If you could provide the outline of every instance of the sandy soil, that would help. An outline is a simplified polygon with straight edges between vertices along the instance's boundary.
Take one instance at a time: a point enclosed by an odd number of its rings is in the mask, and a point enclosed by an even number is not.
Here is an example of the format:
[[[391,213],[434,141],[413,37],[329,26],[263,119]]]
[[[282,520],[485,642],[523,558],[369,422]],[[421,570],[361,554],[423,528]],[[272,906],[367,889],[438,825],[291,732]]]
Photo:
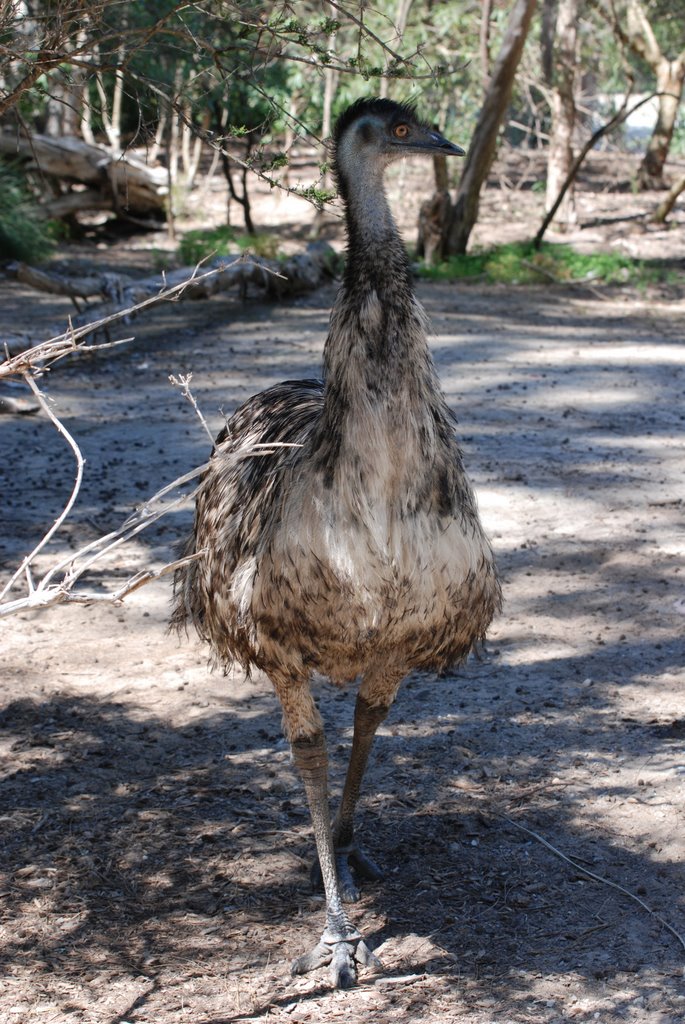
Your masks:
[[[468,464],[503,573],[506,603],[484,655],[451,677],[410,677],[378,738],[360,815],[368,851],[388,869],[384,880],[368,887],[352,915],[383,960],[383,973],[362,972],[357,990],[332,993],[325,971],[293,981],[288,962],[314,942],[322,925],[322,899],[308,887],[312,841],[303,795],[280,733],[279,712],[267,681],[208,674],[204,648],[166,633],[170,590],[165,580],[141,589],[123,606],[61,607],[2,620],[0,742],[2,765],[0,1020],[20,1024],[164,1024],[250,1020],[367,1022],[676,1024],[685,1017],[684,787],[685,463],[685,359],[682,300],[620,292],[421,284],[418,291],[432,318],[434,354],[445,390],[458,413]],[[135,504],[207,456],[208,441],[192,411],[168,382],[168,374],[194,371],[194,391],[213,429],[245,396],[282,378],[316,374],[334,286],[278,306],[228,297],[164,307],[134,323],[135,344],[56,369],[47,384],[55,409],[78,440],[87,459],[85,485],[70,524],[39,560],[40,565],[118,525]],[[57,515],[73,481],[73,460],[46,418],[2,416],[0,422],[1,563],[8,572]],[[170,559],[191,518],[184,508],[129,544],[90,575],[95,589]],[[15,330],[45,331],[69,311],[66,303],[2,284],[7,321]],[[333,789],[339,793],[350,736],[353,696],[322,686],[319,700],[330,731]],[[127,256],[135,266],[146,260],[140,248]]]

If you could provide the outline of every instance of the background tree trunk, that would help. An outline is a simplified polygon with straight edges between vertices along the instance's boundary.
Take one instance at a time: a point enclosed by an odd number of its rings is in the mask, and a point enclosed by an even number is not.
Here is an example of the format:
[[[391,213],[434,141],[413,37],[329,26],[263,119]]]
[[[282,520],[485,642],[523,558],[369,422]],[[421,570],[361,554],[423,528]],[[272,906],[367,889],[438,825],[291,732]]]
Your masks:
[[[547,165],[546,210],[551,209],[573,164],[573,135],[576,118],[575,96],[577,73],[577,24],[579,9],[579,0],[559,0],[554,38],[552,77],[551,83],[552,91],[551,103],[552,121]],[[556,215],[557,227],[563,231],[577,222],[574,183],[567,190]]]
[[[493,0],[482,0],[481,5],[481,17],[479,39],[479,43],[481,66],[481,75],[484,92],[487,91],[490,81],[490,25],[492,14],[492,10]]]
[[[627,0],[624,21],[614,18],[614,28],[622,42],[651,67],[656,79],[656,89],[660,94],[657,121],[638,172],[638,182],[642,188],[665,188],[664,169],[672,138],[685,79],[685,49],[673,61],[664,56],[646,12],[639,0]]]
[[[507,27],[504,39],[492,72],[490,82],[465,161],[464,169],[451,216],[448,240],[448,250],[450,254],[465,253],[471,231],[477,219],[480,191],[489,171],[496,153],[498,134],[511,97],[515,75],[537,0],[516,0]]]
[[[657,89],[659,93],[657,120],[638,171],[638,182],[643,189],[655,189],[668,187],[664,177],[664,167],[669,151],[680,104],[685,76],[685,54],[672,61],[662,57],[656,68]]]
[[[420,207],[418,223],[417,256],[423,257],[427,265],[432,265],[445,259],[447,246],[447,232],[451,207],[451,202],[448,187],[448,177],[447,158],[438,152],[433,157],[433,162],[435,181],[435,191],[432,197],[424,202]]]
[[[408,19],[413,0],[398,0],[394,23],[395,27],[395,35],[393,41],[393,46],[397,49],[401,51],[402,43],[407,24]],[[382,77],[380,81],[379,95],[387,98],[389,81],[387,77]]]
[[[674,183],[667,195],[658,206],[651,218],[652,223],[659,223],[663,224],[666,220],[681,193],[685,190],[685,175],[684,175]]]

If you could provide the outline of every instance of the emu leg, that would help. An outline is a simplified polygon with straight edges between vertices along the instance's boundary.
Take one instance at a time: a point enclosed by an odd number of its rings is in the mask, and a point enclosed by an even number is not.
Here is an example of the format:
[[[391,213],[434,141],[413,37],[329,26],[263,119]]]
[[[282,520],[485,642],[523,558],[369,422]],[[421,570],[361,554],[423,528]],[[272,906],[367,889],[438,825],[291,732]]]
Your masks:
[[[356,928],[352,925],[343,908],[336,870],[335,854],[330,820],[327,787],[328,761],[323,731],[310,738],[294,741],[292,747],[295,762],[303,780],[313,827],[326,897],[326,927],[318,944],[312,951],[296,959],[292,966],[292,974],[301,974],[330,963],[334,985],[339,988],[350,988],[356,983],[356,963],[367,965],[379,965],[379,961],[368,948]]]
[[[382,876],[382,870],[363,851],[356,842],[354,836],[354,815],[362,781],[375,735],[378,728],[387,715],[390,705],[372,706],[360,692],[355,707],[353,743],[340,807],[332,828],[334,843],[337,875],[341,897],[346,902],[356,902],[361,896],[354,877],[361,880],[379,880]],[[311,876],[313,885],[320,886],[323,877],[320,862],[313,865]]]

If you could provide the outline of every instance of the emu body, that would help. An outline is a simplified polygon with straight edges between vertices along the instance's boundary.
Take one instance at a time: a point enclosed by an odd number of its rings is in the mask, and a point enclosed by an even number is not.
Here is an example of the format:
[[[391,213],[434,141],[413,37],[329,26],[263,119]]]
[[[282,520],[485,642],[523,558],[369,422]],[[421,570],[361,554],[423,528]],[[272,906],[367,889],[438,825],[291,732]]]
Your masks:
[[[380,874],[354,841],[353,814],[374,733],[387,713],[403,677],[415,669],[443,670],[461,661],[486,630],[501,599],[491,547],[483,532],[455,433],[455,422],[443,397],[428,348],[425,315],[414,297],[409,266],[382,187],[385,165],[407,152],[461,152],[417,119],[412,109],[386,100],[360,101],[345,112],[336,126],[334,166],[346,208],[349,243],[345,277],[333,309],[324,354],[324,381],[287,381],[255,396],[236,412],[219,438],[198,494],[194,532],[186,551],[201,553],[180,575],[175,623],[191,619],[221,661],[263,670],[270,678],[283,709],[284,726],[307,792],[327,902],[327,925],[319,945],[292,966],[297,973],[331,962],[335,985],[353,985],[357,963],[375,961],[341,905],[358,895],[350,867],[362,878]],[[326,785],[327,765],[323,725],[308,684],[314,671],[341,685],[360,678],[351,758],[339,813],[331,826]]]

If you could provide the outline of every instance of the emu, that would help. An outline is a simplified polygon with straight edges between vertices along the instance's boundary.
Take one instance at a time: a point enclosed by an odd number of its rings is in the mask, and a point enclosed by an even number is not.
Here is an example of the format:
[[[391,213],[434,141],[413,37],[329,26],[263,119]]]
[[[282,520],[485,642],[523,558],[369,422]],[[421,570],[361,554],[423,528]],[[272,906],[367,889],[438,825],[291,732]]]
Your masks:
[[[294,975],[330,964],[334,986],[345,988],[356,983],[357,965],[379,965],[342,905],[359,898],[356,881],[382,875],[354,838],[354,811],[374,735],[386,716],[403,678],[414,669],[443,671],[462,661],[486,630],[500,603],[500,587],[492,551],[481,525],[455,433],[455,421],[445,401],[428,348],[426,316],[414,296],[409,262],[385,195],[383,180],[386,166],[407,154],[464,153],[417,117],[414,107],[383,99],[363,99],[351,105],[337,121],[333,141],[335,176],[345,205],[348,248],[343,282],[333,308],[324,353],[323,380],[285,381],[253,397],[235,412],[218,438],[197,495],[194,528],[185,553],[197,556],[178,573],[174,622],[179,628],[191,620],[220,662],[265,671],[282,706],[284,728],[308,801],[326,901],[326,924],[318,945],[292,963]],[[327,787],[328,765],[323,723],[309,685],[315,671],[340,686],[359,680],[350,760],[338,813],[331,822]]]

